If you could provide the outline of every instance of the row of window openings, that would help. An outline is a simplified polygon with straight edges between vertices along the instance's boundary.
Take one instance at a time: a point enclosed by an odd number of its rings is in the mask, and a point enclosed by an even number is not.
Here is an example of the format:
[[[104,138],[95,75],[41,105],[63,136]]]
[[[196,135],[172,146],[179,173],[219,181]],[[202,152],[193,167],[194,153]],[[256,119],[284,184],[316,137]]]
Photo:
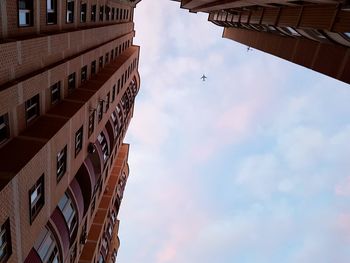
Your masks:
[[[110,103],[114,101],[116,96],[122,90],[124,85],[129,77],[133,69],[136,67],[137,59],[134,59],[133,63],[129,66],[127,70],[123,73],[121,78],[117,80],[117,85],[114,85],[112,89],[112,98],[109,91],[105,99],[100,99],[99,103],[98,104],[97,109],[91,108],[91,112],[89,116],[88,135],[88,137],[90,137],[94,131],[95,121],[95,115],[97,112],[97,119],[99,124],[103,117],[103,113],[105,113],[108,111]]]
[[[28,124],[40,115],[40,100],[39,93],[25,102],[26,122]],[[0,145],[8,139],[10,135],[9,130],[9,121],[8,114],[3,114],[5,115],[0,116]],[[57,104],[61,99],[61,83],[60,81],[50,86],[51,96],[51,104]],[[74,90],[76,86],[76,73],[74,72],[68,76],[68,91],[70,92]],[[116,55],[119,48],[120,54],[126,48],[130,46],[131,40],[124,43],[118,47],[111,51],[111,59],[115,58],[114,57],[114,50]],[[87,66],[84,66],[81,70],[81,82],[84,83],[87,79]],[[99,67],[102,68],[104,64],[108,63],[109,59],[109,53],[106,53],[105,58],[105,62],[103,65],[103,55],[99,59]],[[91,73],[92,75],[96,74],[96,60],[91,63]],[[115,87],[112,94],[112,101],[114,101],[115,93]],[[107,108],[108,110],[109,100],[108,98]]]
[[[45,194],[44,173],[29,191],[30,209],[30,223],[31,225],[45,203]],[[59,258],[59,254],[55,240],[51,232],[46,229],[46,233],[38,245],[37,252],[43,262],[60,262]],[[62,213],[64,217],[69,230],[70,238],[78,224],[76,210],[69,195],[65,193],[58,203],[58,207]],[[8,259],[12,252],[9,218],[7,221],[0,227],[0,262],[4,262]],[[57,175],[64,173],[66,168],[67,152],[67,146],[65,146],[63,150],[57,154]],[[108,153],[108,149],[104,149],[107,143],[103,134],[100,140],[104,154]],[[76,134],[76,141],[78,137],[82,138],[82,126]],[[102,190],[102,180],[97,184],[100,193]],[[95,198],[92,203],[92,211],[94,210],[95,202]],[[109,173],[107,169],[105,173]]]
[[[229,14],[226,19],[221,14],[220,18],[215,16],[214,17],[213,22],[218,25],[221,26],[235,27],[258,31],[261,32],[268,32],[277,34],[282,35],[294,37],[304,37],[315,41],[322,42],[328,42],[332,41],[338,44],[344,45],[350,47],[350,32],[344,32],[340,33],[314,29],[299,29],[287,26],[288,27],[278,27],[270,25],[250,24],[234,22],[230,22]]]
[[[18,22],[20,27],[24,27],[33,26],[34,22],[34,0],[18,0]],[[117,8],[106,6],[101,5],[99,9],[99,21],[107,20],[105,21],[114,20],[128,20],[130,16],[128,9]],[[57,24],[57,0],[46,0],[46,21],[48,25]],[[66,23],[74,23],[74,18],[75,0],[66,0]],[[80,22],[85,23],[87,19],[87,4],[83,2],[80,6]],[[91,15],[90,17],[92,22],[96,22],[97,5],[91,5]]]

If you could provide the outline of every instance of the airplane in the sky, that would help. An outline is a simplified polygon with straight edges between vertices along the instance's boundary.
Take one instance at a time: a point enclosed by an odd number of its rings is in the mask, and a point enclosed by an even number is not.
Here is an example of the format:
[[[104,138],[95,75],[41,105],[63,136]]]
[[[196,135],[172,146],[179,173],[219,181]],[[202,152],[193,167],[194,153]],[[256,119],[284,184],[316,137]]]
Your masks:
[[[249,45],[247,48],[247,52],[252,51],[253,50]]]
[[[207,78],[204,74],[203,74],[201,78],[204,82]]]

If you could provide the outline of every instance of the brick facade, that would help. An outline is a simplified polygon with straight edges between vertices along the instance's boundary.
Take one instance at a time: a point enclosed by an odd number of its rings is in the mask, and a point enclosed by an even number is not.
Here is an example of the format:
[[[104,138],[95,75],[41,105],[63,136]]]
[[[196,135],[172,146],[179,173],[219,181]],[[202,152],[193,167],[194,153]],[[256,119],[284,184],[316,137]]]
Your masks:
[[[107,226],[116,236],[119,223],[111,218],[112,213],[117,215],[122,196],[116,194],[124,191],[125,183],[120,186],[129,172],[127,161],[129,146],[122,143],[133,112],[134,100],[139,89],[140,81],[138,70],[139,47],[134,45],[132,41],[135,34],[132,20],[134,7],[138,1],[98,0],[75,1],[75,21],[70,24],[66,24],[66,1],[57,1],[57,25],[46,25],[46,0],[34,0],[33,25],[23,28],[18,26],[18,1],[1,1],[0,11],[7,19],[0,18],[0,116],[8,116],[9,138],[0,144],[0,226],[9,218],[12,250],[7,262],[38,262],[41,239],[45,236],[44,229],[48,229],[54,238],[59,262],[87,262],[80,258],[91,241],[96,243],[91,259],[97,261],[101,256],[106,260],[111,257],[116,246],[110,246],[110,251],[105,252],[105,240],[109,244],[113,238],[107,235]],[[70,235],[67,251],[65,231],[70,228],[57,205],[66,193],[71,201],[78,225]],[[43,190],[44,202],[35,216],[30,214],[31,199],[33,188],[43,176],[44,180]],[[125,15],[114,19],[110,16],[109,21],[105,12],[103,21],[99,21],[99,9],[101,5],[124,11]],[[36,117],[28,122],[30,109],[26,102],[39,94]],[[66,147],[65,171],[62,177],[58,178],[59,153]],[[60,100],[53,104],[51,87],[57,84],[60,89]],[[80,23],[80,3],[87,3],[86,23]],[[83,130],[80,152],[76,150],[78,143],[76,136],[81,126]],[[68,76],[75,72],[75,89],[69,89]],[[92,4],[97,4],[96,22],[90,21]],[[103,227],[94,236],[94,222],[103,223]],[[94,114],[93,131],[89,136],[90,116]],[[82,81],[82,68],[87,66],[86,81]],[[102,119],[98,120],[98,110],[102,100]],[[81,241],[85,231],[89,238],[86,245]],[[95,74],[92,74],[92,61],[96,61]],[[103,63],[100,68],[99,58],[103,56]],[[115,85],[115,97],[112,102],[112,94]],[[123,85],[117,89],[118,80]],[[86,230],[82,228],[86,221]],[[101,213],[105,215],[101,221]]]

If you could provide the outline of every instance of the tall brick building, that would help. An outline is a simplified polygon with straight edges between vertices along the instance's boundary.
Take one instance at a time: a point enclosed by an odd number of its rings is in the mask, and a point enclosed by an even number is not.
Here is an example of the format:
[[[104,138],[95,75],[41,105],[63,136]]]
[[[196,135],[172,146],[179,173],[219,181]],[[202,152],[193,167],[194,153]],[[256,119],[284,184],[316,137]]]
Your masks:
[[[206,12],[209,16],[208,20],[219,26],[224,26],[223,37],[234,40],[253,48],[261,50],[345,82],[350,83],[350,0],[312,0],[308,1],[272,0],[251,1],[245,0],[173,0],[181,3],[181,7],[194,12]]]
[[[133,45],[134,29],[133,19],[134,9],[138,1],[123,0],[0,0],[0,262],[114,262],[119,245],[117,216],[126,181],[129,175],[128,158],[129,146],[122,142],[133,113],[134,101],[140,86],[138,70],[139,47]]]

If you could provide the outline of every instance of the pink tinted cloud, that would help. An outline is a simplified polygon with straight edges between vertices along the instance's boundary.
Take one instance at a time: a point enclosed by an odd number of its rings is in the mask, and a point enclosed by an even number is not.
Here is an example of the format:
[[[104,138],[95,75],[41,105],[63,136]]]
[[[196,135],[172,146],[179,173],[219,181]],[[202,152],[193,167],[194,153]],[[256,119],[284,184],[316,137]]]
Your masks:
[[[339,182],[335,187],[335,194],[338,196],[342,196],[346,197],[350,196],[350,176],[348,176]]]

